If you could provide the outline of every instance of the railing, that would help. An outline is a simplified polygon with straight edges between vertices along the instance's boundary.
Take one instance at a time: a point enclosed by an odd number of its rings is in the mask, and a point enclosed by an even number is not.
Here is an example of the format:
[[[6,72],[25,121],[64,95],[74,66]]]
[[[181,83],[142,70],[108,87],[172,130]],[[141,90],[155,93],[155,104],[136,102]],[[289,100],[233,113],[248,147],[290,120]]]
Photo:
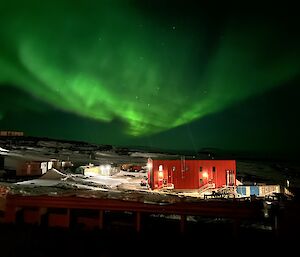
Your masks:
[[[215,187],[215,183],[208,183],[199,188],[199,191],[198,191],[200,194],[205,192],[206,191],[210,189],[214,189]]]
[[[6,198],[6,206],[4,214],[2,218],[2,222],[7,223],[16,223],[18,215],[18,213],[22,215],[24,224],[36,224],[41,225],[46,218],[47,226],[53,227],[57,226],[67,228],[71,225],[70,221],[74,219],[74,211],[79,211],[84,214],[87,210],[94,210],[98,215],[94,218],[83,216],[76,216],[76,224],[82,224],[83,221],[87,227],[91,225],[100,229],[105,228],[107,222],[105,212],[112,212],[123,213],[130,212],[135,216],[134,226],[137,232],[141,232],[141,222],[143,215],[159,214],[164,215],[168,215],[172,214],[180,216],[179,228],[182,233],[186,231],[186,220],[187,216],[198,216],[212,218],[227,218],[233,220],[233,230],[236,235],[241,220],[262,219],[262,205],[258,202],[251,202],[247,201],[241,202],[233,200],[221,201],[214,201],[200,200],[196,202],[187,202],[181,201],[173,203],[164,203],[154,202],[150,204],[145,202],[111,199],[91,198],[72,196],[30,196],[12,195],[8,194]]]

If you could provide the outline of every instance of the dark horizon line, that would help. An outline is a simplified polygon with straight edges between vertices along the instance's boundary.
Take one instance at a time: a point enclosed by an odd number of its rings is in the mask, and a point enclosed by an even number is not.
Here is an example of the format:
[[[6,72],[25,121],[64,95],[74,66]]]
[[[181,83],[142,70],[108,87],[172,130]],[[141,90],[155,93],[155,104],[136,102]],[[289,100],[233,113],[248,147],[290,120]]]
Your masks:
[[[12,139],[16,141],[21,140],[32,140],[37,141],[41,140],[48,141],[53,141],[65,143],[71,143],[87,145],[104,146],[110,146],[112,150],[115,149],[115,150],[122,149],[126,150],[129,152],[135,151],[139,151],[157,153],[161,153],[192,156],[206,155],[212,158],[220,159],[218,158],[222,157],[228,157],[237,159],[250,160],[287,161],[297,161],[296,153],[292,154],[286,153],[284,154],[277,151],[272,152],[268,151],[241,150],[234,150],[226,149],[215,147],[201,147],[198,151],[187,149],[176,149],[160,147],[156,147],[137,145],[124,145],[104,144],[86,141],[82,140],[68,139],[52,138],[54,137],[23,135],[25,136],[0,136],[0,140],[8,140]]]

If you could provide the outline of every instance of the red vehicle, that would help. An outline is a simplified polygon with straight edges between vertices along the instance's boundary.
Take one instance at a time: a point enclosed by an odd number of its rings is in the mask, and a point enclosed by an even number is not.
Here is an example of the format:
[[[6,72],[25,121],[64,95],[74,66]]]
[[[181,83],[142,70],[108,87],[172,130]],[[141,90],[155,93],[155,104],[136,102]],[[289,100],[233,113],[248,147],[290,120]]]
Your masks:
[[[134,165],[130,167],[130,171],[137,172],[142,170],[142,166],[138,165]]]

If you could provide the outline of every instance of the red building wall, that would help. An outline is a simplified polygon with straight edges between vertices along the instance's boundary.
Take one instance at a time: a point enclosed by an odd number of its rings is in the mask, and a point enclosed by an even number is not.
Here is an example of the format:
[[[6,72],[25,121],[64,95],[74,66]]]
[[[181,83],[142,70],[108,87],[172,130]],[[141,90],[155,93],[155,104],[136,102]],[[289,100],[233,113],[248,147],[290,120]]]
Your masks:
[[[173,183],[175,189],[197,189],[209,183],[213,183],[217,189],[218,188],[228,185],[235,186],[236,170],[236,164],[235,160],[161,160],[155,160],[149,159],[148,164],[149,169],[148,178],[152,189],[156,189],[165,187]]]
[[[18,166],[16,170],[16,175],[19,176],[29,176],[42,175],[41,162],[25,162]]]
[[[234,160],[198,160],[197,163],[199,174],[199,182],[201,178],[202,180],[202,184],[204,184],[210,182],[215,183],[215,187],[218,188],[225,186],[235,186],[236,182],[236,161]],[[208,177],[203,176],[206,171],[208,176]],[[232,175],[231,180],[229,177],[230,173]],[[200,167],[202,167],[202,172],[200,172]]]

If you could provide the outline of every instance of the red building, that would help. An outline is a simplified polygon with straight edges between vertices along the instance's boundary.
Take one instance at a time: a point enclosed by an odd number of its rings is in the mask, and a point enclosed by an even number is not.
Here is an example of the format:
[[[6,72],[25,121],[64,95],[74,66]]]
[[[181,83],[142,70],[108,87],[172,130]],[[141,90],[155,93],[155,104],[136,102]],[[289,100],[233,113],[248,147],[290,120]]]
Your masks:
[[[148,183],[152,189],[158,189],[166,187],[172,187],[175,189],[199,189],[204,186],[209,186],[213,188],[219,188],[229,186],[236,186],[236,160],[187,160],[183,159],[179,160],[158,160],[148,158]]]
[[[50,161],[19,161],[16,168],[16,175],[19,176],[39,176],[45,174],[48,170],[52,168],[52,162]]]

